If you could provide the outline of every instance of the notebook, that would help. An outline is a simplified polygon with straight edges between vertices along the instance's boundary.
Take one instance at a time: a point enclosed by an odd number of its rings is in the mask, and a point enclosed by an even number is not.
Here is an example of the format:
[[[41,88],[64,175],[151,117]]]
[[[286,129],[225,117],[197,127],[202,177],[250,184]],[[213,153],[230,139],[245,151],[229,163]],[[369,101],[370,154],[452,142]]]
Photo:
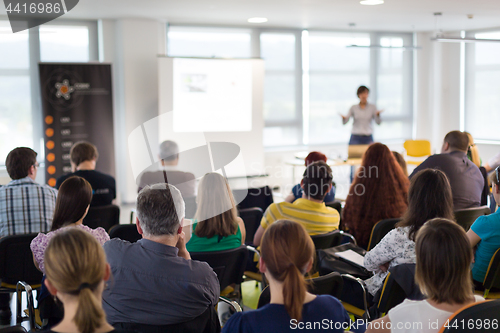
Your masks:
[[[335,256],[342,259],[359,266],[364,268],[364,257],[354,251],[349,249],[349,250],[334,253],[334,257]]]

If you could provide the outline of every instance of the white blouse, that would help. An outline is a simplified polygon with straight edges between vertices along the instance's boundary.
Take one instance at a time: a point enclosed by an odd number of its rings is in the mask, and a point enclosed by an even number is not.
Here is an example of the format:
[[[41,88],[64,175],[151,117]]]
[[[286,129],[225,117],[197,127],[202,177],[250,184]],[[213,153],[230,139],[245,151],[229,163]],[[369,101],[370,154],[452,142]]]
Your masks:
[[[388,272],[384,272],[378,267],[389,262],[389,269],[400,264],[409,263],[416,263],[415,242],[408,238],[410,227],[399,227],[392,230],[371,250],[364,256],[364,264],[365,268],[375,273],[374,276],[366,280],[365,283],[370,294],[375,295],[378,290],[382,287],[385,278],[388,274]]]

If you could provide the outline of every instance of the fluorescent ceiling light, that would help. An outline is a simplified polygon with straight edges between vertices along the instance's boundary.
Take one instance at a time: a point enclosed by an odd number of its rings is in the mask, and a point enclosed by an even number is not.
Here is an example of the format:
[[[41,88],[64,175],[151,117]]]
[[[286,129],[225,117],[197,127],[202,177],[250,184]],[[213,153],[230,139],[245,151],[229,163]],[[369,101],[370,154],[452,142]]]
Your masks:
[[[259,17],[252,17],[254,18],[249,18],[248,21],[250,23],[264,23],[268,21],[268,19],[267,18]]]
[[[361,2],[360,0],[360,4],[365,5],[375,5],[384,4],[384,0],[362,0]]]

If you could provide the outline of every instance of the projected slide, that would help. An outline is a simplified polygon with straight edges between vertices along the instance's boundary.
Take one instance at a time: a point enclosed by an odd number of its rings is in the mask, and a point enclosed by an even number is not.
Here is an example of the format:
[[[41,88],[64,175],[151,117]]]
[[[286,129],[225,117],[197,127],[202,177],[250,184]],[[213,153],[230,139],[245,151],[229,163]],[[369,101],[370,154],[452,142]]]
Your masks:
[[[173,124],[174,132],[246,132],[252,130],[252,64],[250,60],[185,59],[176,57],[173,61]]]

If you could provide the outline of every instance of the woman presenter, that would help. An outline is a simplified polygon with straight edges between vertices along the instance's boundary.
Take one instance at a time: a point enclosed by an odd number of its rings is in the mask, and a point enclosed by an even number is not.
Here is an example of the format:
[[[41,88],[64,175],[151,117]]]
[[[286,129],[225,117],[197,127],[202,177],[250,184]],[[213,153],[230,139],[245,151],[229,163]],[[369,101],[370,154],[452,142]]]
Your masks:
[[[343,120],[343,124],[347,123],[352,116],[354,120],[349,145],[357,145],[370,144],[374,142],[373,137],[373,130],[372,123],[374,119],[377,124],[381,123],[380,113],[384,110],[377,110],[374,104],[368,104],[367,100],[369,95],[369,89],[365,86],[360,86],[357,91],[357,95],[360,101],[359,104],[354,105],[350,108],[349,113],[345,116],[341,114]]]

